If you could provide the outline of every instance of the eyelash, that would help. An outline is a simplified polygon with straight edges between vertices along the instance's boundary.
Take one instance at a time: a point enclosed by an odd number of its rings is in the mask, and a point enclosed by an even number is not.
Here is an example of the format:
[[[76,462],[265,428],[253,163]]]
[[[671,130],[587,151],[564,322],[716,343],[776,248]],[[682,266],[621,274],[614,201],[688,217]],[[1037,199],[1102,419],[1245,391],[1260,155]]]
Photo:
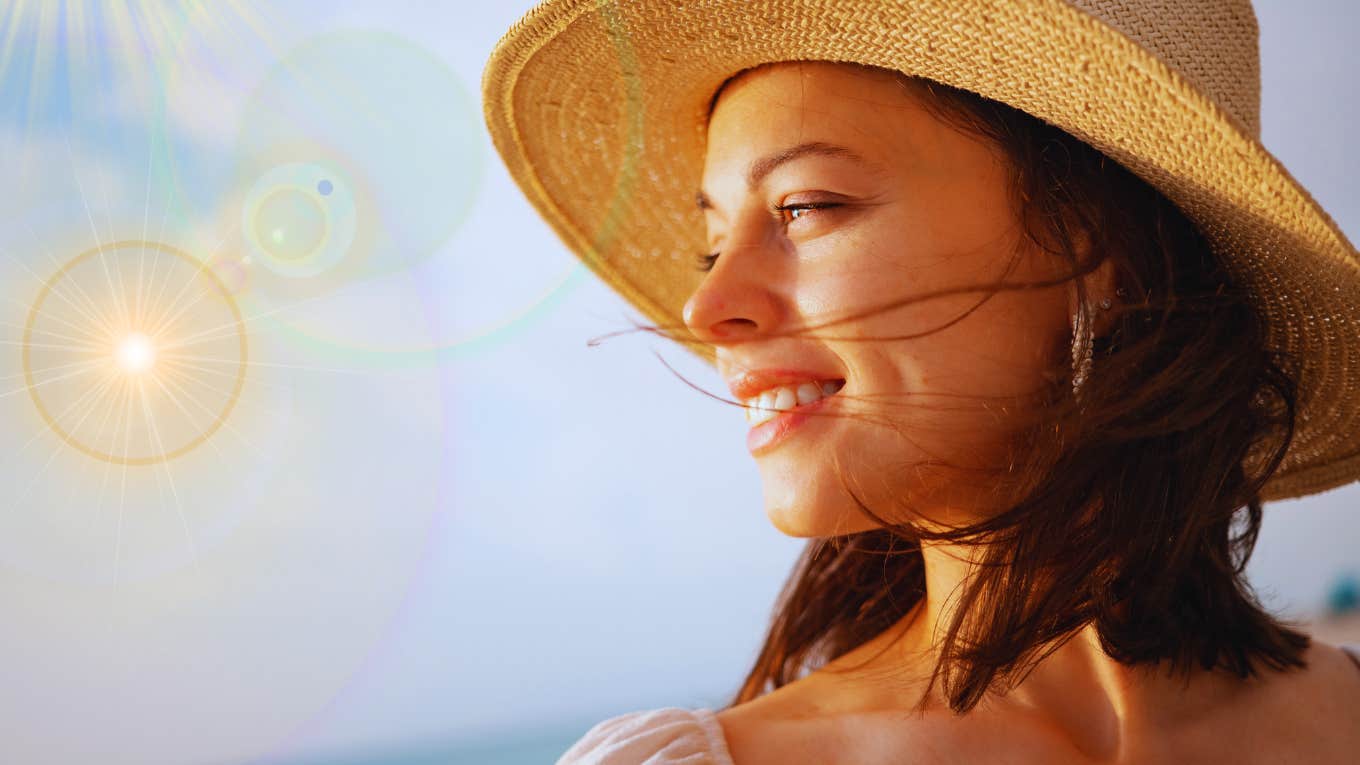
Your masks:
[[[788,225],[792,220],[784,220],[783,213],[797,210],[803,212],[826,209],[840,206],[836,203],[821,202],[823,203],[800,203],[781,205],[777,205],[771,208],[773,213],[778,217],[783,225]],[[696,256],[698,270],[705,272],[711,271],[721,253],[712,253],[710,254],[700,254]]]
[[[773,206],[772,211],[786,226],[792,220],[784,221],[782,213],[795,211],[795,210],[804,212],[827,209],[831,208],[838,207],[839,203],[827,202],[815,202],[811,203],[797,203]]]
[[[720,253],[713,253],[711,254],[700,254],[696,256],[698,263],[697,269],[704,272],[711,271],[714,266]]]

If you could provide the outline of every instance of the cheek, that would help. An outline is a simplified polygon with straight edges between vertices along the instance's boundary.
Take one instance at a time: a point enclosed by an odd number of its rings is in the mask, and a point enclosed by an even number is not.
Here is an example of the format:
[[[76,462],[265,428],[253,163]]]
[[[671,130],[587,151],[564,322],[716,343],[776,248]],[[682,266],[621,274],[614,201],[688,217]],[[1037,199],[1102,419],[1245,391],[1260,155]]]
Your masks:
[[[907,353],[922,370],[919,382],[928,390],[991,397],[1019,397],[1038,393],[1055,361],[1055,346],[1064,338],[1053,322],[1049,302],[1036,299],[1036,293],[1000,292],[991,297],[958,322],[934,334],[921,338]],[[977,303],[972,303],[941,318],[948,322]]]
[[[1028,393],[1054,361],[1054,341],[1064,335],[1066,290],[1060,286],[1037,290],[1003,290],[971,289],[997,282],[1033,282],[1054,276],[1038,268],[1031,256],[1015,256],[1015,230],[999,218],[981,224],[974,218],[974,229],[946,241],[933,229],[892,218],[827,242],[824,256],[814,256],[799,276],[799,308],[810,325],[879,309],[874,314],[832,325],[816,333],[829,338],[852,338],[857,341],[837,349],[853,367],[854,359],[885,358],[909,369],[903,379],[934,390],[983,395],[999,395]],[[921,233],[905,240],[900,231]]]
[[[1049,384],[1044,375],[1060,359],[1055,357],[1064,342],[1062,311],[1054,308],[1065,301],[1061,288],[1033,291],[1000,291],[987,298],[984,291],[931,300],[823,330],[829,337],[856,338],[854,342],[831,340],[826,342],[844,362],[858,394],[849,413],[865,415],[861,420],[845,420],[837,448],[863,479],[859,486],[873,498],[875,508],[921,509],[966,502],[959,488],[979,484],[976,473],[958,473],[950,467],[987,470],[1004,467],[1021,409]],[[839,276],[829,277],[809,299],[842,306],[856,305],[853,296],[870,296],[882,302],[903,299],[904,284],[919,283],[921,292],[948,285],[929,269],[885,268],[845,269]],[[1000,277],[980,271],[972,283]],[[982,502],[985,497],[967,497],[966,504]]]

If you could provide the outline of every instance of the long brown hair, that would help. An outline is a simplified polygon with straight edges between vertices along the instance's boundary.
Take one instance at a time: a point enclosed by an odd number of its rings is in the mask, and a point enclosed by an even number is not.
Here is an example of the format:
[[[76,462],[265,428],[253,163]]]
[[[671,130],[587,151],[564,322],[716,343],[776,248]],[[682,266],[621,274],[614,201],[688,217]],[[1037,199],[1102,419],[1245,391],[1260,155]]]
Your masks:
[[[842,484],[881,528],[809,541],[776,604],[771,625],[755,663],[730,703],[739,704],[787,684],[898,624],[925,596],[922,539],[975,545],[978,574],[967,581],[942,641],[929,686],[939,683],[952,709],[962,714],[991,690],[1003,691],[1084,626],[1094,623],[1105,652],[1127,665],[1167,663],[1176,671],[1222,668],[1241,677],[1302,665],[1309,638],[1266,613],[1243,576],[1261,522],[1261,489],[1283,458],[1294,431],[1297,371],[1294,360],[1266,348],[1263,319],[1192,222],[1154,187],[1079,139],[1017,109],[963,90],[903,75],[899,78],[939,119],[994,144],[1009,161],[1013,197],[1028,242],[1071,263],[1076,284],[1107,257],[1116,260],[1121,296],[1110,332],[1095,338],[1079,401],[1072,393],[1071,372],[1062,366],[1051,373],[1053,385],[994,477],[1006,490],[1002,511],[977,524],[928,530],[885,519],[864,504],[842,472]],[[1095,317],[1082,299],[1088,325]]]

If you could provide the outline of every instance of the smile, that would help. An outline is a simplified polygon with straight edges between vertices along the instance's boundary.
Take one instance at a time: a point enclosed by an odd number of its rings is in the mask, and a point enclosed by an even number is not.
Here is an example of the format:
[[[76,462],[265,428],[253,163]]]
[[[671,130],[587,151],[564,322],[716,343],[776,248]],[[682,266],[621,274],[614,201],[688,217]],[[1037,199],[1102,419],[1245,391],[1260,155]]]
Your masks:
[[[746,420],[754,425],[759,425],[772,419],[779,414],[812,404],[839,391],[845,384],[845,380],[829,380],[820,382],[810,381],[796,385],[787,385],[771,388],[745,401]]]
[[[768,451],[785,440],[817,410],[827,405],[830,400],[845,384],[844,380],[812,381],[768,389],[756,397],[747,400],[745,410],[752,425],[747,435],[747,450],[754,456]]]

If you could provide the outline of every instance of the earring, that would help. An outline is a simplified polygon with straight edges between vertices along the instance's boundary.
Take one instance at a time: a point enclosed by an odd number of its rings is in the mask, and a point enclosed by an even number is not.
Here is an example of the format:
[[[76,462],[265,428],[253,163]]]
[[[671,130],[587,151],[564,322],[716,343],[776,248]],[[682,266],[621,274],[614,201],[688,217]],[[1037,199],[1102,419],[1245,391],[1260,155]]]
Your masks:
[[[1073,332],[1072,343],[1072,388],[1074,399],[1081,400],[1080,390],[1082,385],[1089,376],[1093,359],[1093,333],[1086,318],[1086,313],[1079,310],[1073,314],[1072,321]]]

